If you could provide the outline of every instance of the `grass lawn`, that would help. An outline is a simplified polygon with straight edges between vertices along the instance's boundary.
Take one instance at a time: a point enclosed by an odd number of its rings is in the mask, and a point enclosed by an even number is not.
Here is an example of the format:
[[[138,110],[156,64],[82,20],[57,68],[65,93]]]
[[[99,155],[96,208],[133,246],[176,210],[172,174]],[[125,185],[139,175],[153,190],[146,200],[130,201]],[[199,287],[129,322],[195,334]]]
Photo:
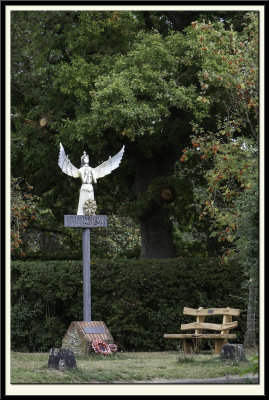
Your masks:
[[[245,349],[246,361],[226,360],[221,359],[210,351],[192,355],[186,355],[181,351],[151,352],[121,352],[108,356],[98,355],[94,353],[87,357],[76,356],[77,370],[67,370],[63,372],[53,369],[48,368],[49,353],[27,353],[11,352],[11,383],[41,384],[52,383],[68,383],[72,384],[91,383],[131,383],[145,380],[149,381],[155,378],[166,379],[195,379],[214,378],[227,375],[236,375],[251,366],[250,360],[258,351]]]

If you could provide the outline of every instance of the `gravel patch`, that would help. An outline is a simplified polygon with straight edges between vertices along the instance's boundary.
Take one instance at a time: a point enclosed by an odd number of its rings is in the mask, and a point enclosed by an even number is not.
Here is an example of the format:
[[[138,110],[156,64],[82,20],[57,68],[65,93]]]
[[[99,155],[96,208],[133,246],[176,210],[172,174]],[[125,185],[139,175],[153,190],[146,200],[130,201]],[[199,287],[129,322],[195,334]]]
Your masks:
[[[222,377],[215,378],[199,379],[174,379],[170,380],[158,378],[155,378],[149,381],[136,381],[133,383],[145,384],[149,384],[147,383],[154,384],[239,384],[258,384],[259,382],[258,375],[248,374],[243,375],[245,376],[233,375],[229,375]]]

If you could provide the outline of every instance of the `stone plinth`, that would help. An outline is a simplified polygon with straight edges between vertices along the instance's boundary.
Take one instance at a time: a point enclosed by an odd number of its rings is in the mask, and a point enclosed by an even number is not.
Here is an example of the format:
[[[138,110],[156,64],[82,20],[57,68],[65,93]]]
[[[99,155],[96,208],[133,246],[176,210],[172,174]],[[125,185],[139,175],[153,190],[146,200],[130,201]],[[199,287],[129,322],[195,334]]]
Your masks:
[[[101,340],[107,343],[114,343],[113,338],[104,322],[102,321],[93,321],[89,322],[85,321],[73,321],[70,325],[62,341],[62,347],[68,348],[72,350],[76,354],[80,355],[87,356],[92,349],[91,345],[94,340]]]

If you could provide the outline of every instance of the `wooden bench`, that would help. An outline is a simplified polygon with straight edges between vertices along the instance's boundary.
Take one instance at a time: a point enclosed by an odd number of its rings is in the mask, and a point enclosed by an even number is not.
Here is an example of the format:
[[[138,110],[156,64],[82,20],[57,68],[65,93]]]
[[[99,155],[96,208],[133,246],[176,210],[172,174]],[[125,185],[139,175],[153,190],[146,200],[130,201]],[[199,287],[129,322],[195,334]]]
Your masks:
[[[238,321],[232,321],[232,317],[240,315],[240,309],[222,308],[215,308],[205,309],[202,307],[195,309],[184,307],[183,314],[187,315],[196,316],[196,322],[185,324],[181,324],[181,330],[194,330],[194,333],[178,334],[164,334],[164,338],[169,339],[183,339],[183,348],[186,353],[198,352],[201,339],[214,339],[215,345],[215,354],[220,356],[223,344],[228,343],[227,339],[232,339],[236,338],[236,334],[229,334],[230,330],[238,326]],[[205,322],[205,318],[213,315],[223,315],[222,324],[209,323]],[[220,333],[204,333],[203,330],[211,330],[220,331]]]

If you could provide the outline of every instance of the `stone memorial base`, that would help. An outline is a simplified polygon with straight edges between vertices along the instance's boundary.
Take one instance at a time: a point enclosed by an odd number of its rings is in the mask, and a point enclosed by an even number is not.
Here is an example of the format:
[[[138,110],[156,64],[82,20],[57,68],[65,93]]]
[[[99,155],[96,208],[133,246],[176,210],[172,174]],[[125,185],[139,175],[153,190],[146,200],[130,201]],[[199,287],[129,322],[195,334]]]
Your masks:
[[[62,347],[70,349],[76,354],[85,356],[89,355],[89,351],[93,351],[91,346],[93,341],[97,340],[101,340],[109,344],[115,343],[114,342],[113,338],[104,322],[102,321],[93,321],[89,322],[85,321],[73,321],[70,325],[62,341]]]

